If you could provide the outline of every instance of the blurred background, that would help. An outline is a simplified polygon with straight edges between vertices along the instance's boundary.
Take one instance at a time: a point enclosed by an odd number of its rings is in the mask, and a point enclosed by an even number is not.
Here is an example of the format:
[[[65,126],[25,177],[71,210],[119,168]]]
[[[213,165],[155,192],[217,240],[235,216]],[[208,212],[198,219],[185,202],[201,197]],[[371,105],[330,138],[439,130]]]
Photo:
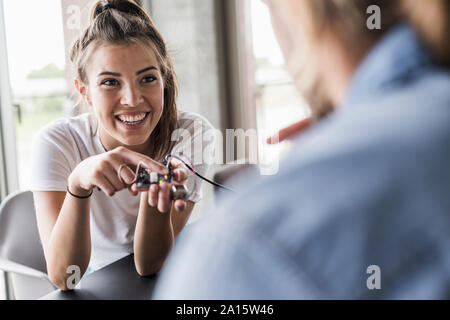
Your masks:
[[[195,112],[204,116],[225,135],[225,129],[257,129],[259,133],[258,148],[259,161],[266,164],[281,157],[289,147],[288,143],[272,146],[265,144],[265,138],[283,127],[307,117],[309,113],[308,107],[297,93],[283,65],[283,60],[272,30],[268,10],[260,0],[142,0],[140,2],[153,19],[167,42],[172,55],[179,80],[180,92],[178,103],[179,109]],[[16,190],[27,190],[30,182],[29,164],[32,139],[37,130],[56,119],[76,115],[80,112],[75,107],[79,97],[74,91],[71,66],[68,60],[68,51],[73,41],[86,26],[92,0],[0,0],[0,117],[1,121],[0,140],[0,201]],[[203,200],[196,206],[191,220],[198,219],[206,207],[211,207],[214,203],[212,186],[203,183]],[[223,169],[225,165],[214,165],[207,176],[211,178],[219,170]],[[228,164],[237,159],[227,158],[223,161]],[[0,299],[5,292],[0,283]]]

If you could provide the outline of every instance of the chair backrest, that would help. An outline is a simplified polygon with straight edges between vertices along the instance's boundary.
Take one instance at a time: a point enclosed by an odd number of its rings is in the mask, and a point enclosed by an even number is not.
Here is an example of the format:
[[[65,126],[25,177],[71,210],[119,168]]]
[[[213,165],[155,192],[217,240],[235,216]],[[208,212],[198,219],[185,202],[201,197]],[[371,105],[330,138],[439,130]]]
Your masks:
[[[32,192],[28,191],[22,191],[10,195],[1,203],[0,210],[0,257],[26,266],[43,272],[47,274],[46,263],[38,231]]]
[[[233,179],[247,171],[254,171],[259,170],[257,166],[253,164],[245,164],[229,163],[221,167],[222,169],[216,172],[213,177],[214,181],[218,183],[229,187],[233,187],[232,183]],[[214,190],[217,194],[221,189],[215,186]]]

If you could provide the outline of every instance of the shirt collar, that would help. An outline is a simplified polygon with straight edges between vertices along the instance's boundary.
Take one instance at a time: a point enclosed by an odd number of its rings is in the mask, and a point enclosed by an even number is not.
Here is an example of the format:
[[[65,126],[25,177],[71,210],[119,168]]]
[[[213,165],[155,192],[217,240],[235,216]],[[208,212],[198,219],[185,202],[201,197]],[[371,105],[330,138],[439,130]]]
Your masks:
[[[393,28],[370,52],[363,60],[359,66],[351,79],[347,95],[342,104],[343,107],[354,105],[368,98],[372,95],[393,87],[397,83],[405,81],[413,75],[424,71],[424,68],[428,67],[432,64],[433,60],[431,53],[425,48],[417,35],[409,25],[405,23],[401,23]]]

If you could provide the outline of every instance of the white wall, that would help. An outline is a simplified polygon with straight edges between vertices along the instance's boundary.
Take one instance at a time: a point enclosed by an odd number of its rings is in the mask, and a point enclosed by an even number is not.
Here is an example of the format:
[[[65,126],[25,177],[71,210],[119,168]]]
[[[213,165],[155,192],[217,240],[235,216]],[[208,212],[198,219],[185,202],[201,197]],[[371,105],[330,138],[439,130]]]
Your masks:
[[[215,128],[222,130],[225,122],[222,112],[221,92],[220,55],[218,49],[217,26],[215,0],[152,0],[145,4],[153,20],[166,41],[172,56],[179,83],[179,91],[178,108],[184,110],[198,113],[207,118]],[[203,186],[203,200],[197,204],[192,215],[191,221],[196,220],[204,214],[206,209],[213,205],[213,187],[204,181]],[[212,177],[214,173],[221,166],[212,166],[209,171],[208,178]]]

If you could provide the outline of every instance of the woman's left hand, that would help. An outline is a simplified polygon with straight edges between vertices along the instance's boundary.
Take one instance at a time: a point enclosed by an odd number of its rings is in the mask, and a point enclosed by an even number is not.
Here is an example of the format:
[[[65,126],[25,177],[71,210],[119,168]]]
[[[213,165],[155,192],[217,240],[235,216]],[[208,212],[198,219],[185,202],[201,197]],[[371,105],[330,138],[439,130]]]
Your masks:
[[[182,163],[182,162],[176,159],[171,159],[172,170],[173,174],[173,180],[172,184],[164,182],[158,185],[156,184],[151,185],[150,188],[139,188],[134,184],[128,188],[133,195],[137,195],[139,192],[143,192],[142,196],[147,196],[148,198],[147,202],[149,206],[156,208],[160,213],[170,212],[172,204],[171,195],[171,185],[184,185],[188,177],[188,172],[186,168]],[[184,211],[186,207],[186,201],[182,200],[176,200],[174,205],[176,210],[180,211]]]

